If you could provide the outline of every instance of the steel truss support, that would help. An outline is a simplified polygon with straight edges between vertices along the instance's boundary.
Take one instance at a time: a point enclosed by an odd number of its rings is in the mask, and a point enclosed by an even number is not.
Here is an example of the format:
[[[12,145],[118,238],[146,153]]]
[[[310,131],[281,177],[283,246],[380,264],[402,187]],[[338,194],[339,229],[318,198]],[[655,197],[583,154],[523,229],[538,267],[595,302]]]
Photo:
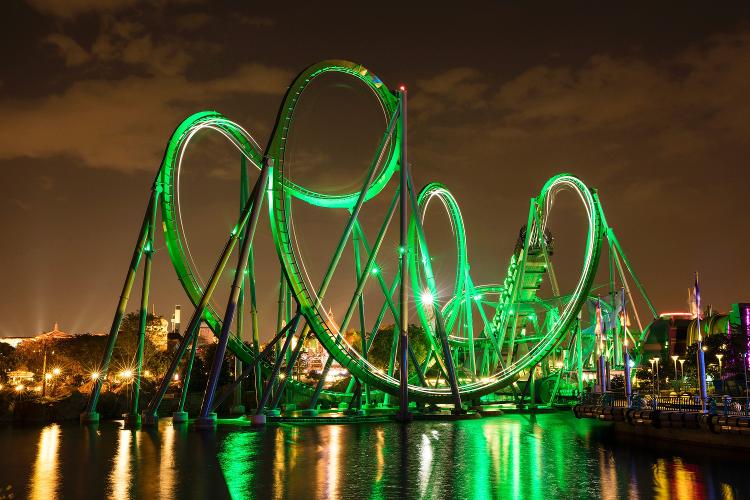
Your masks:
[[[95,375],[94,385],[85,409],[80,418],[81,423],[91,423],[98,422],[99,416],[96,410],[98,401],[103,383],[107,376],[109,367],[122,320],[124,315],[141,258],[149,241],[149,234],[153,235],[152,228],[161,187],[156,182],[152,188],[149,200],[130,263],[110,330],[102,361]]]
[[[399,291],[399,362],[400,382],[398,419],[402,421],[408,421],[411,417],[408,410],[408,289],[408,256],[409,248],[408,235],[409,213],[408,207],[409,201],[408,195],[409,185],[408,173],[407,124],[407,92],[403,86],[399,93],[399,104],[402,135],[401,142],[400,171],[400,245],[399,252],[401,279]]]
[[[222,324],[222,328],[210,372],[197,425],[202,426],[213,426],[216,418],[211,412],[212,405],[224,361],[230,330],[236,310],[240,292],[242,288],[249,255],[267,187],[270,171],[273,167],[273,160],[266,158],[252,194],[252,207],[242,243],[240,254],[240,263],[236,271]]]
[[[231,233],[207,284],[199,302],[192,315],[186,332],[197,331],[209,302],[232,252],[253,211],[253,199],[249,199],[245,205],[236,225]],[[153,425],[156,421],[158,408],[165,394],[191,339],[186,333],[174,353],[171,363],[163,377],[157,390],[143,414],[143,423]],[[265,171],[267,176],[267,168],[273,168],[267,161],[260,176]]]
[[[274,389],[274,382],[277,380],[281,366],[285,358],[293,337],[294,337],[301,315],[299,310],[288,324],[289,327],[286,332],[286,337],[283,346],[277,355],[270,375],[265,385],[256,410],[256,415],[262,415]]]

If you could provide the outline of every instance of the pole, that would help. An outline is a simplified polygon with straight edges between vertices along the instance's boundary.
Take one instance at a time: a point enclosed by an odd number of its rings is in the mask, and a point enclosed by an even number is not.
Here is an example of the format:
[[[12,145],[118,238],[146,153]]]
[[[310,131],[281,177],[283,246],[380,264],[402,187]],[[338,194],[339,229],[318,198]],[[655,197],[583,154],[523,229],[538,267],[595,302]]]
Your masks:
[[[141,299],[137,351],[132,405],[130,414],[126,418],[126,422],[132,425],[138,425],[142,419],[139,413],[139,400],[141,385],[143,364],[143,360],[145,345],[145,333],[147,324],[148,308],[152,263],[152,259],[154,251],[154,229],[156,225],[158,192],[155,196],[155,202],[151,204],[152,210],[149,221],[148,234],[144,250],[145,257],[141,295]]]
[[[399,306],[400,304],[399,349],[400,395],[398,419],[402,421],[409,421],[408,402],[408,292],[407,270],[408,240],[408,167],[407,144],[407,95],[405,86],[401,86],[399,93],[400,115],[402,135],[401,141],[400,168],[400,244],[399,252],[401,276]]]
[[[583,367],[582,344],[582,337],[581,339],[582,332],[580,327],[581,317],[581,312],[579,311],[576,322],[576,335],[577,365],[578,388],[579,398],[583,393]]]
[[[700,295],[698,283],[698,273],[696,270],[695,277],[695,294],[696,316],[696,324],[698,337],[697,350],[700,392],[702,412],[706,412],[707,395],[706,380],[705,363],[704,354],[702,346],[702,337],[700,321]]]
[[[47,368],[46,370],[47,362],[47,344],[45,339],[43,346],[43,360],[42,375],[41,373],[42,379],[42,396],[44,397],[46,396],[47,382]]]

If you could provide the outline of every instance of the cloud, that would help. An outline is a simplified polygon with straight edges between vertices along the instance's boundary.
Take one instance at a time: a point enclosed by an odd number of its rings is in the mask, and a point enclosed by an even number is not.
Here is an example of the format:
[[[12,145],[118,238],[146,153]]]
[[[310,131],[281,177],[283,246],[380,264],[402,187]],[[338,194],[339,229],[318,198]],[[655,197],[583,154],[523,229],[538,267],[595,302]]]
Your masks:
[[[91,58],[90,54],[74,40],[71,38],[61,34],[55,33],[49,35],[44,38],[44,41],[55,46],[65,61],[67,67],[77,66],[88,62]]]
[[[248,64],[225,76],[203,81],[190,81],[182,76],[159,75],[152,77],[133,77],[120,80],[90,80],[77,82],[61,94],[34,100],[0,102],[6,117],[0,127],[0,160],[22,157],[45,158],[61,155],[73,158],[88,166],[129,171],[144,169],[152,170],[161,159],[167,131],[173,130],[178,122],[197,109],[204,109],[230,94],[261,95],[279,95],[283,93],[292,75],[287,70],[258,64]]]
[[[178,17],[174,20],[175,24],[179,30],[190,31],[196,30],[205,26],[211,21],[211,16],[205,13],[189,13]]]
[[[137,4],[140,0],[27,0],[27,3],[40,13],[63,18],[72,18],[78,15],[90,12],[115,12]]]
[[[410,99],[409,109],[416,114],[419,119],[423,120],[433,115],[462,108],[474,109],[483,105],[484,101],[482,96],[489,87],[487,83],[482,81],[482,75],[477,69],[466,67],[453,68],[431,78],[418,81],[414,98]]]

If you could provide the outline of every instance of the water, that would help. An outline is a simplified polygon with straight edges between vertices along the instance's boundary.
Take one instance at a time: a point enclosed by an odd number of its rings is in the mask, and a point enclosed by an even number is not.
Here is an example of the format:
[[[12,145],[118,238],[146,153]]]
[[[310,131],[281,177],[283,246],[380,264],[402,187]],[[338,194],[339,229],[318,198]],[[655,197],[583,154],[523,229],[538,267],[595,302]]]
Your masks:
[[[614,441],[608,428],[595,421],[578,420],[566,413],[539,415],[535,424],[521,414],[456,422],[415,422],[405,427],[394,423],[346,425],[270,425],[261,430],[236,426],[222,426],[214,433],[201,433],[174,426],[164,419],[157,430],[126,431],[116,422],[103,422],[96,431],[73,424],[39,426],[0,426],[0,491],[9,484],[16,498],[50,499],[55,498],[249,498],[545,498],[750,498],[750,475],[744,455],[724,455],[704,450],[663,451]]]

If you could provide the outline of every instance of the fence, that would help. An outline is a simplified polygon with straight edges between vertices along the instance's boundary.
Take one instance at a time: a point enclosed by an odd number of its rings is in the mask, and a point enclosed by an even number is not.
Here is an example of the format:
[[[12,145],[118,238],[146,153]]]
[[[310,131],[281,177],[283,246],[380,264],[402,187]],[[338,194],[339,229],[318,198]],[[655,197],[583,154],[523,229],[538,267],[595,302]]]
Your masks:
[[[702,399],[698,396],[657,396],[650,394],[633,393],[630,400],[622,393],[596,393],[584,394],[579,400],[580,404],[606,407],[644,409],[689,412],[703,412]],[[716,414],[728,416],[750,416],[750,400],[746,397],[721,396],[716,398],[710,396],[706,400],[706,411],[711,414]]]

